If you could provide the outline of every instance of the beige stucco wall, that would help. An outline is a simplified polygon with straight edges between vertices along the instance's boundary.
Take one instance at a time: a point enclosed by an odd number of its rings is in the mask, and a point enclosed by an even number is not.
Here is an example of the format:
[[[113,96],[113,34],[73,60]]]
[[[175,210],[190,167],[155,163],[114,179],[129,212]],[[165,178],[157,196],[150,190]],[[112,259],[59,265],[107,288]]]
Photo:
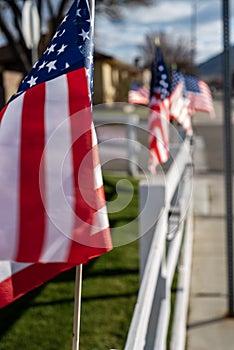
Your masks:
[[[8,71],[4,71],[3,75],[5,90],[6,97],[6,101],[8,101],[11,96],[16,92],[20,83],[23,78],[23,76],[21,73]]]

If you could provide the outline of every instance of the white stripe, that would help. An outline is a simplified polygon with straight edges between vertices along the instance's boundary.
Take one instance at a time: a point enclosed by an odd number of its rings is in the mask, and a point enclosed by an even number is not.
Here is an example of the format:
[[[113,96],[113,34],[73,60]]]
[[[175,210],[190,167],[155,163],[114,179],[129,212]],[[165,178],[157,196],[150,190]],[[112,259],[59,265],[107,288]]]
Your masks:
[[[0,261],[0,282],[4,281],[5,280],[11,276],[12,275],[11,264],[9,261]]]
[[[95,212],[93,216],[93,224],[91,228],[91,232],[90,234],[91,236],[96,234],[105,229],[109,227],[109,222],[108,220],[107,209],[105,205],[104,207]]]
[[[93,121],[91,124],[91,128],[92,142],[92,147],[96,146],[98,144],[96,132]]]
[[[19,184],[20,180],[19,178],[20,164],[21,128],[21,118],[24,94],[22,94],[8,105],[1,123],[0,130],[0,238],[1,236],[0,245],[0,255],[2,260],[14,260],[17,251],[18,239],[18,225],[19,217],[18,219],[19,205]]]
[[[166,162],[168,158],[167,148],[166,150],[165,146],[166,146],[164,143],[162,133],[160,129],[158,128],[156,128],[155,133],[156,133],[156,137],[157,141],[158,149],[162,162]]]
[[[94,179],[95,189],[98,189],[103,186],[102,171],[100,163],[99,165],[97,165],[94,169]]]
[[[0,261],[0,283],[9,278],[16,273],[21,271],[31,265],[33,264],[25,263],[19,263],[8,261]]]
[[[40,261],[44,262],[51,261],[65,261],[69,253],[71,241],[70,239],[74,224],[73,201],[74,200],[73,193],[74,188],[73,177],[72,146],[69,113],[69,95],[66,76],[62,76],[46,83],[45,125],[46,133],[45,164],[46,202],[46,210],[49,217],[47,221],[46,237]]]

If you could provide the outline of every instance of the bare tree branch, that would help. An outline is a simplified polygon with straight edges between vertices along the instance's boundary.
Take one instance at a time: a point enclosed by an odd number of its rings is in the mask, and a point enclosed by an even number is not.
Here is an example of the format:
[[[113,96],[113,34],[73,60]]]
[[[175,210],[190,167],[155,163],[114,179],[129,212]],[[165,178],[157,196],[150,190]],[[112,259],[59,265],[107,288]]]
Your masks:
[[[190,47],[184,39],[184,38],[175,39],[168,35],[164,32],[151,32],[145,35],[144,44],[138,46],[140,55],[144,62],[144,66],[150,67],[155,55],[155,38],[159,37],[160,41],[160,45],[166,62],[169,66],[175,63],[179,69],[184,69],[192,74],[194,67],[192,60],[192,52]]]
[[[15,44],[15,39],[12,33],[8,28],[2,15],[2,12],[0,12],[0,27],[5,36],[8,41],[10,48],[13,54],[20,63],[21,63],[22,67],[22,70],[25,74],[29,70],[31,66],[30,62],[28,62],[27,55],[26,57],[25,51],[21,50],[19,46]]]

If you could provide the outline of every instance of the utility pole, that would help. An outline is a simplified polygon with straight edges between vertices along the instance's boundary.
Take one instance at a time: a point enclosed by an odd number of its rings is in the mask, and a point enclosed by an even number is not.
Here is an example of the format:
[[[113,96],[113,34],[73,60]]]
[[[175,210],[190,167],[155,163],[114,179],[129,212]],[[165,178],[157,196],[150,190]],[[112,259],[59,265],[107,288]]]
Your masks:
[[[196,52],[197,38],[197,0],[192,0],[191,7],[192,5],[191,22],[191,26],[190,30],[191,30],[190,36],[191,54],[191,66],[193,66],[195,61]]]
[[[230,40],[229,17],[230,19],[229,9],[230,7],[229,0],[223,0],[223,45],[224,49],[223,53],[224,81],[224,133],[225,169],[225,175],[226,197],[226,223],[227,245],[227,256],[228,278],[228,310],[229,316],[234,317],[234,296],[233,273],[233,220],[232,183],[232,134],[231,111],[231,79],[230,56]]]

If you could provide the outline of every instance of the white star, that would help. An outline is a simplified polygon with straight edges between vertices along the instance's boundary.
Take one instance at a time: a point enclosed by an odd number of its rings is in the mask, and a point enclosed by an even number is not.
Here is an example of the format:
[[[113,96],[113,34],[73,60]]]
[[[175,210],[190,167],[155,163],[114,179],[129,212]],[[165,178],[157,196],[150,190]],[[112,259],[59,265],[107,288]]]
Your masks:
[[[59,33],[59,31],[57,31],[54,36],[53,39],[56,38],[57,38],[57,37]]]
[[[58,55],[65,51],[65,48],[69,45],[65,45],[63,44],[59,50],[57,52]]]
[[[54,47],[55,49],[56,44],[52,44],[48,49],[47,47],[48,54],[47,52],[48,56],[51,52],[54,52]]]
[[[59,37],[63,36],[63,34],[67,31],[64,29],[59,36]]]
[[[70,68],[70,67],[69,63],[66,63],[65,68],[66,69]]]
[[[38,70],[40,70],[44,68],[47,62],[45,60],[38,68]]]
[[[16,92],[14,96],[18,96],[18,95],[22,94],[23,91],[19,91],[17,92]]]
[[[55,67],[55,62],[56,64],[57,60],[53,61],[52,61],[47,64],[46,67],[48,67],[48,73],[53,69],[54,70],[58,69]]]
[[[30,80],[27,81],[28,85],[29,83],[31,88],[32,86],[36,85],[36,80],[39,78],[37,77],[34,78],[32,75],[30,79]]]
[[[78,35],[82,36],[83,40],[83,41],[87,39],[89,40],[90,39],[88,35],[89,35],[89,32],[85,32],[82,28],[82,33]]]
[[[66,21],[68,17],[68,15],[66,15],[63,21],[62,22],[62,23],[66,22]]]
[[[93,61],[93,55],[91,51],[89,55],[87,58],[89,59],[90,63],[91,65]]]
[[[77,16],[80,17],[81,17],[80,10],[81,12],[81,9],[77,9]]]

